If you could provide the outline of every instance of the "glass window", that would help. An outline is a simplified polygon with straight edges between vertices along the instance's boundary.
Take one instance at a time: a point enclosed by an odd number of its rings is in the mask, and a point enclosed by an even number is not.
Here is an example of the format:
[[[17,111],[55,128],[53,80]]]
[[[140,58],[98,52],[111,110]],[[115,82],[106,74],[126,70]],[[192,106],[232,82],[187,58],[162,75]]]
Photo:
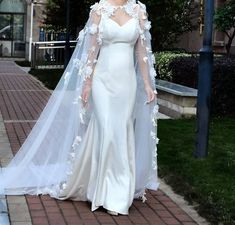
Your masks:
[[[12,25],[11,21],[12,19],[11,15],[1,15],[0,13],[0,40],[11,40],[12,38]]]
[[[6,13],[24,13],[25,11],[25,5],[24,0],[0,0],[0,12],[3,13],[3,12]]]

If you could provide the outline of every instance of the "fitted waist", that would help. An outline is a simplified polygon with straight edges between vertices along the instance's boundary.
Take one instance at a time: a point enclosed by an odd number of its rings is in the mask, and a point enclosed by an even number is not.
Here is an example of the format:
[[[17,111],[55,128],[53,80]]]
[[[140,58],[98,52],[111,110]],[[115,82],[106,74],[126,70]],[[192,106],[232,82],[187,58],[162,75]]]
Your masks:
[[[132,71],[134,70],[134,49],[132,45],[123,43],[117,43],[109,45],[104,45],[101,47],[98,59],[97,65],[97,69],[102,70],[111,71],[120,69],[120,67],[125,68]]]
[[[129,43],[122,42],[120,41],[121,42],[116,42],[108,44],[109,43],[105,43],[104,46],[103,44],[100,50],[101,52],[102,50],[105,54],[105,52],[109,51],[109,52],[109,54],[111,53],[111,55],[113,51],[114,54],[115,53],[125,53],[127,50],[127,53],[132,53],[134,49],[134,46]]]

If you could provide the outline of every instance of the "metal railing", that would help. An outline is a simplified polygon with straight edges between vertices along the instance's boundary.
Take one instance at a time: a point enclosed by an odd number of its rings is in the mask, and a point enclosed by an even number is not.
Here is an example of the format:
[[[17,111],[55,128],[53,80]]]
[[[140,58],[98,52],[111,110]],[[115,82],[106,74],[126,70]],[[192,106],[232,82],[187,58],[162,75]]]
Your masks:
[[[64,41],[47,41],[45,42],[33,42],[32,45],[32,53],[31,68],[38,69],[53,69],[64,68],[65,47],[66,42]],[[77,41],[70,41],[70,51],[72,55],[72,53],[76,45]]]

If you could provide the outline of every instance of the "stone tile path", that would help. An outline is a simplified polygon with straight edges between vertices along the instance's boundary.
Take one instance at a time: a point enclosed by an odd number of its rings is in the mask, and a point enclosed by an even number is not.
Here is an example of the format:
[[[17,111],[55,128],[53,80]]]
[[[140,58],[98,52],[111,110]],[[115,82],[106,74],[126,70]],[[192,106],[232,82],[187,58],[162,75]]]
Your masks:
[[[54,199],[47,195],[33,196],[29,195],[21,196],[0,196],[0,225],[76,225],[85,224],[89,225],[98,224],[117,224],[115,225],[140,224],[169,225],[185,225],[208,224],[203,219],[199,220],[194,216],[194,220],[191,216],[189,212],[184,211],[180,205],[172,200],[164,190],[160,189],[157,191],[147,191],[147,200],[145,203],[135,199],[130,209],[128,216],[112,216],[106,213],[104,209],[100,208],[94,212],[90,211],[90,203],[79,201],[61,201]],[[0,61],[0,152],[1,166],[6,165],[23,143],[36,121],[51,95],[51,91],[46,88],[39,81],[16,66],[14,62]]]

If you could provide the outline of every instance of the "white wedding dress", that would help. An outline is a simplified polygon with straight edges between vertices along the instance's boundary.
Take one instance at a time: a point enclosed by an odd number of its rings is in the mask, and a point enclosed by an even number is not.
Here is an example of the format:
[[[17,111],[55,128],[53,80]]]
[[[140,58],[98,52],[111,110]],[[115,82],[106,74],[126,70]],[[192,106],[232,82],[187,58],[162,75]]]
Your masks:
[[[92,7],[88,29],[90,35],[88,49],[85,71],[86,77],[92,77],[92,89],[89,101],[90,113],[83,136],[76,134],[73,144],[75,151],[69,154],[73,156],[69,163],[73,165],[67,176],[57,173],[60,185],[46,187],[37,189],[37,194],[44,194],[48,193],[53,197],[61,200],[70,199],[76,201],[88,201],[92,202],[91,211],[95,210],[101,206],[109,210],[115,211],[126,216],[134,198],[140,197],[144,200],[145,188],[157,190],[158,186],[156,160],[156,145],[158,141],[154,130],[146,134],[142,132],[151,130],[150,124],[146,130],[144,125],[150,121],[156,129],[156,121],[151,115],[156,115],[156,105],[152,107],[142,103],[147,100],[147,96],[141,97],[140,93],[144,92],[143,85],[143,80],[149,79],[150,84],[152,82],[150,76],[151,71],[150,66],[153,59],[149,57],[148,53],[151,49],[147,45],[143,30],[148,30],[150,25],[146,18],[145,8],[143,4],[136,4],[130,0],[123,6],[117,7],[103,0]],[[87,38],[83,30],[79,34],[80,46],[84,46],[83,40]],[[5,192],[8,194],[33,193],[32,189],[25,189],[21,192]],[[123,16],[123,24],[119,24],[115,19],[115,13]],[[75,65],[81,65],[81,58],[71,58]],[[65,170],[67,166],[61,166],[60,171]],[[141,123],[136,119],[142,115]],[[141,107],[147,111],[137,111]],[[70,76],[68,70],[64,75]],[[155,110],[155,114],[151,114],[151,110]],[[137,62],[139,68],[135,67]],[[15,186],[12,184],[7,188]],[[80,118],[82,122],[85,118]],[[142,74],[139,78],[138,73]]]

